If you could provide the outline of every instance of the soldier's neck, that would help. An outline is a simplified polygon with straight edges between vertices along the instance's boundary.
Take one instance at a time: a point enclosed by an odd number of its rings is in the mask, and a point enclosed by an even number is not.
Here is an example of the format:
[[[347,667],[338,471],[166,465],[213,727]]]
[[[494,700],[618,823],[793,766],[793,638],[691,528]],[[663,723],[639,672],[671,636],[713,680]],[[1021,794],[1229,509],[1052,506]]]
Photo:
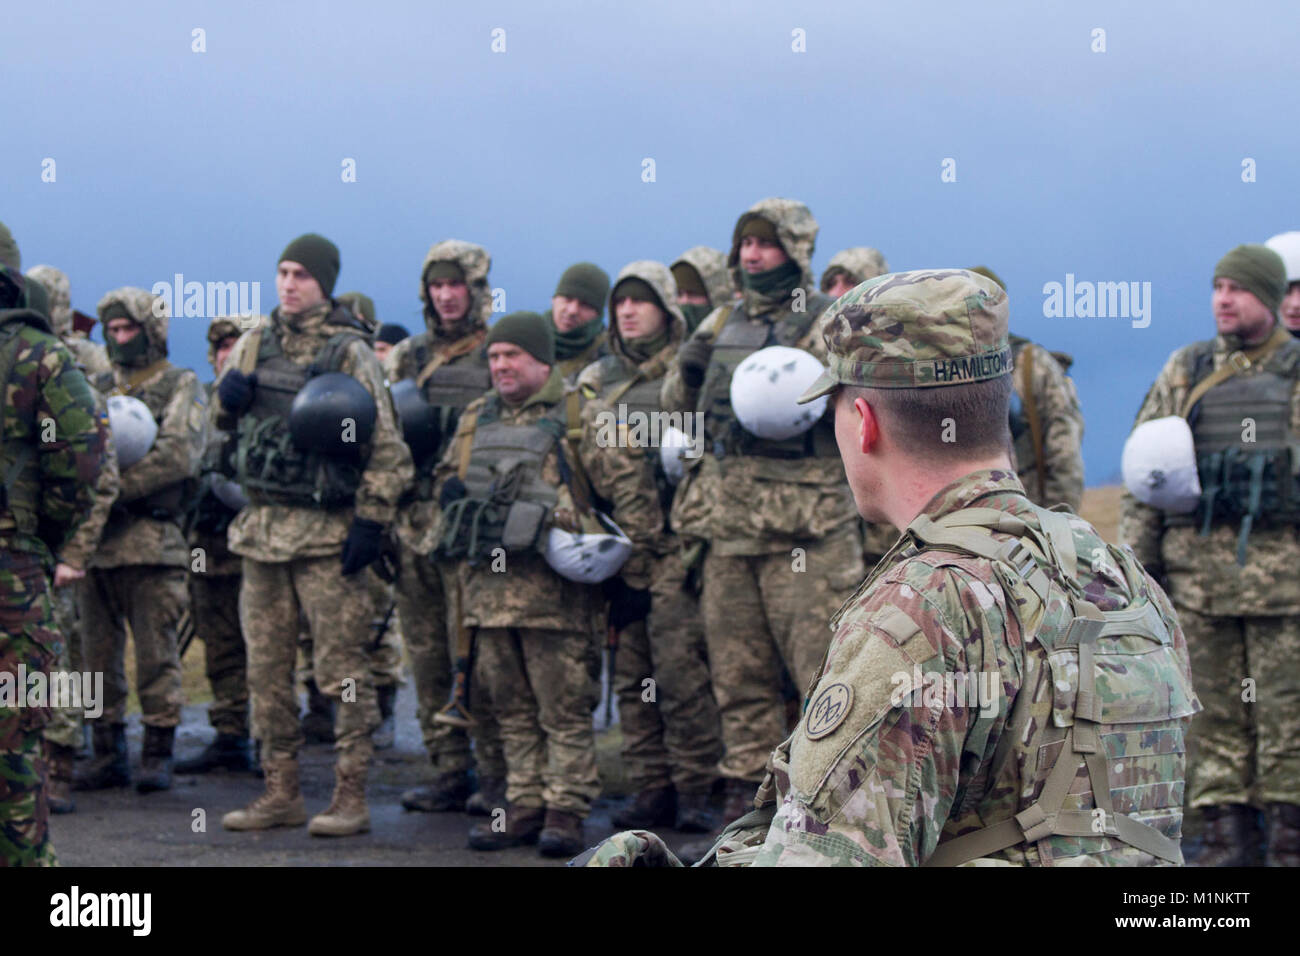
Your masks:
[[[906,528],[944,488],[975,472],[992,469],[1012,470],[1009,457],[1004,453],[984,459],[966,461],[938,467],[927,463],[909,462],[902,466],[890,469],[887,483],[882,489],[878,500],[890,523],[900,530]]]

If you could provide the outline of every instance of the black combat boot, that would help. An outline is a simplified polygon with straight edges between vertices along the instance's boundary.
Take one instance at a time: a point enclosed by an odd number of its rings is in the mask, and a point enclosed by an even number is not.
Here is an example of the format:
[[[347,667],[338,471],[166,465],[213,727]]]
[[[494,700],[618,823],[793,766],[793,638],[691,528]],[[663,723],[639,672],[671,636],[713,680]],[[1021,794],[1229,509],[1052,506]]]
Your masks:
[[[473,816],[490,817],[493,810],[506,805],[506,782],[503,778],[491,777],[480,777],[478,781],[478,789],[467,800],[465,806],[465,813]]]
[[[307,743],[334,743],[334,720],[335,714],[333,702],[321,692],[314,679],[306,682],[308,698],[308,711],[301,720],[301,728]]]
[[[671,786],[642,789],[626,806],[611,816],[612,823],[621,829],[651,829],[662,826],[673,826],[676,821],[678,802],[676,790]]]
[[[175,772],[183,774],[199,774],[221,769],[237,772],[252,772],[253,764],[249,738],[245,735],[218,732],[216,739],[195,757],[175,763]]]
[[[143,746],[141,770],[136,784],[137,791],[141,793],[169,790],[172,784],[173,750],[175,727],[162,727],[146,726]]]
[[[493,851],[537,843],[547,813],[541,808],[507,806],[504,809],[504,815],[494,816],[490,822],[477,824],[468,833],[468,847],[480,851]]]
[[[372,734],[373,747],[377,750],[391,749],[395,742],[395,702],[398,688],[396,684],[377,687],[377,699],[381,720],[379,727]]]
[[[1300,805],[1285,803],[1269,803],[1266,808],[1266,818],[1268,826],[1268,835],[1266,865],[1272,867],[1300,867]]]
[[[437,774],[430,785],[405,791],[401,797],[401,804],[406,810],[422,812],[460,812],[464,810],[466,802],[472,792],[467,772],[457,772]]]
[[[75,779],[73,786],[75,790],[94,790],[130,786],[130,777],[125,725],[94,722],[93,727],[93,744],[95,756]]]
[[[1257,811],[1252,807],[1240,804],[1221,805],[1203,808],[1204,827],[1201,853],[1189,865],[1197,867],[1237,867],[1258,865],[1260,836],[1257,824]]]

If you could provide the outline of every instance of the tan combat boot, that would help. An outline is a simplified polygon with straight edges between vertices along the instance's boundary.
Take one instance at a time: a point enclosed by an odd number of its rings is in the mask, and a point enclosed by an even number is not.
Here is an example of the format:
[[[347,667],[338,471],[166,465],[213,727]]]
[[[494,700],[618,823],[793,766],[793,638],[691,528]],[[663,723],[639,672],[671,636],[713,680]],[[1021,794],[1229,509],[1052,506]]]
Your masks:
[[[316,836],[345,836],[368,832],[370,828],[370,819],[365,794],[366,781],[368,774],[368,762],[348,761],[340,758],[335,768],[336,783],[331,803],[324,813],[313,816],[308,827],[309,833]]]
[[[225,814],[222,819],[223,828],[236,831],[266,829],[281,826],[300,826],[306,822],[307,817],[299,786],[299,769],[296,757],[292,757],[264,754],[262,762],[266,784],[266,791],[246,808]]]

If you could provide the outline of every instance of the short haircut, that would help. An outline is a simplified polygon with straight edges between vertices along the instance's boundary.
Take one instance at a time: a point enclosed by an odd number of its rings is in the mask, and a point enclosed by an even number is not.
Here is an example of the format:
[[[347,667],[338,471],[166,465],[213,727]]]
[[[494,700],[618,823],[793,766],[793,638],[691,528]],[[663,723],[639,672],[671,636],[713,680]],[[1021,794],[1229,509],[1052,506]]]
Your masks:
[[[842,385],[849,403],[860,396],[872,407],[881,421],[882,429],[890,434],[893,442],[917,460],[935,464],[983,458],[1010,450],[1009,407],[1013,379],[1008,375],[983,381],[940,387],[883,389]]]

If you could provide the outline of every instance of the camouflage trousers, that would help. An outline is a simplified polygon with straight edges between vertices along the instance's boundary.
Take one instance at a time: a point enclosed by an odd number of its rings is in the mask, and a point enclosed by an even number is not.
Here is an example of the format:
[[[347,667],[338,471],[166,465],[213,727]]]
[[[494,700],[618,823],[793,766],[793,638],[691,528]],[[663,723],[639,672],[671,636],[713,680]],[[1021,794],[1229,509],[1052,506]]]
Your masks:
[[[221,575],[203,573],[190,575],[188,583],[192,615],[197,637],[204,642],[205,670],[214,698],[208,713],[209,722],[216,732],[244,737],[249,733],[248,709],[247,658],[245,643],[240,623],[238,606],[241,578],[239,574]]]
[[[722,776],[759,783],[769,754],[788,734],[782,675],[784,665],[800,694],[810,687],[830,640],[829,620],[865,577],[861,539],[856,522],[821,539],[800,544],[798,554],[780,553],[750,556],[719,555],[711,548],[705,558],[701,599],[712,684],[720,714],[724,755],[718,767]]]
[[[385,623],[385,615],[393,601],[392,586],[379,577],[372,566],[360,573],[365,580],[371,605],[366,653],[375,688],[399,686],[403,683],[402,670],[402,631],[399,623],[400,613],[395,609]],[[304,683],[314,680],[313,662],[314,658],[311,634],[304,621],[299,634],[299,648],[304,662],[298,673],[298,679]],[[376,643],[376,633],[382,625],[383,631]]]
[[[406,645],[417,696],[417,714],[424,744],[437,774],[463,772],[476,763],[479,778],[504,779],[507,771],[499,729],[482,680],[470,680],[470,708],[476,723],[470,732],[434,721],[435,715],[447,704],[452,690],[455,649],[452,638],[458,615],[454,606],[456,581],[455,566],[433,562],[403,545],[401,549],[401,569],[396,588],[398,606],[405,628]],[[471,760],[470,743],[472,736],[475,760]]]
[[[0,706],[0,866],[57,865],[48,830],[47,764],[43,731],[49,717],[48,707]],[[0,551],[0,676],[14,694],[13,704],[25,705],[28,686],[23,674],[48,673],[59,658],[60,643],[44,571],[37,555],[5,548]]]
[[[109,724],[125,723],[128,691],[125,667],[126,624],[130,626],[136,660],[136,686],[145,725],[165,728],[179,725],[184,698],[177,647],[178,625],[188,599],[186,568],[134,565],[114,568],[95,568],[88,571],[81,592],[84,634],[83,651],[88,670],[104,674],[104,702],[101,720]]]
[[[263,753],[294,758],[304,743],[294,679],[300,618],[304,616],[313,642],[314,674],[321,692],[337,701],[335,721],[335,748],[340,758],[368,762],[374,753],[370,734],[380,724],[376,696],[366,652],[373,602],[364,574],[342,576],[339,555],[270,563],[244,557],[239,609],[248,654],[248,686],[252,709],[252,721],[263,742]]]
[[[501,731],[506,766],[507,800],[512,806],[563,810],[585,818],[600,789],[597,771],[593,711],[599,697],[600,661],[596,639],[588,632],[527,629],[478,628],[476,635],[474,679],[485,686]]]
[[[637,791],[672,785],[681,793],[708,791],[717,775],[716,764],[722,753],[718,711],[711,687],[703,624],[696,597],[684,588],[685,572],[677,552],[656,559],[652,572],[652,602],[649,620],[629,626],[619,637],[614,679],[623,739],[622,761],[630,786]]]
[[[79,581],[65,586],[50,589],[56,626],[63,639],[63,650],[56,665],[58,669],[80,673],[83,669],[82,636],[78,596],[81,586]],[[45,726],[44,737],[50,744],[79,750],[84,746],[83,725],[84,708],[62,707],[51,707],[49,723]]]
[[[1209,616],[1177,606],[1178,616],[1186,635],[1195,690],[1205,710],[1193,717],[1188,737],[1187,804],[1195,808],[1226,804],[1300,803],[1300,689],[1300,617],[1229,617]]]

